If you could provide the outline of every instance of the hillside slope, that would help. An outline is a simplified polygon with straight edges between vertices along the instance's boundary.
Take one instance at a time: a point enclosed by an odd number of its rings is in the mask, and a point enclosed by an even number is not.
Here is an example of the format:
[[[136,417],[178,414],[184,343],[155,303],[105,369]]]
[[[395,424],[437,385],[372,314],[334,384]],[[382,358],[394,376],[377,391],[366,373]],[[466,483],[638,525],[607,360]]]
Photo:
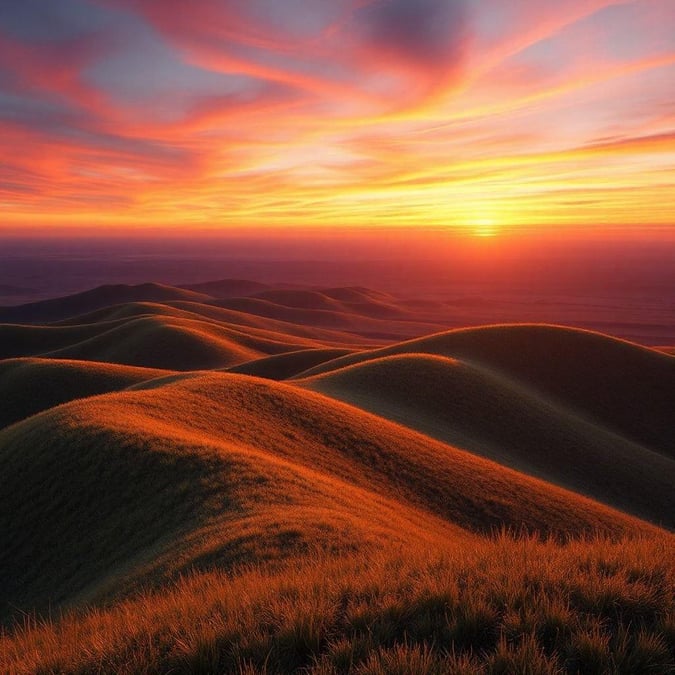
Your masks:
[[[110,310],[101,310],[100,321],[71,325],[34,326],[30,325],[0,325],[0,358],[12,358],[32,356],[105,362],[145,367],[187,370],[226,367],[264,356],[307,348],[321,347],[322,343],[311,338],[271,331],[264,328],[243,326],[207,319],[198,314],[162,305],[139,304],[118,306]]]
[[[443,325],[430,321],[420,320],[413,315],[406,318],[379,318],[367,314],[367,308],[355,308],[342,305],[337,301],[325,297],[325,302],[329,304],[329,308],[298,306],[272,301],[265,294],[261,296],[215,301],[213,304],[224,308],[277,320],[304,325],[355,333],[362,336],[388,340],[395,339],[403,339],[407,337],[425,334],[438,330]],[[279,301],[279,294],[272,294],[273,299]]]
[[[303,386],[326,394],[496,461],[502,464],[586,495],[669,528],[675,528],[675,460],[641,446],[576,415],[563,405],[549,400],[531,389],[486,368],[443,357],[424,354],[406,354],[370,360],[297,382]]]
[[[92,338],[42,355],[53,358],[90,360],[127,365],[169,369],[195,370],[229,366],[259,357],[264,353],[243,344],[213,324],[159,316],[134,319]],[[279,351],[285,348],[279,344]]]
[[[396,344],[377,350],[349,355],[321,365],[302,373],[298,377],[308,377],[389,355],[422,353],[448,357],[483,367],[514,380],[581,415],[636,442],[675,458],[675,426],[672,422],[672,413],[675,402],[675,357],[594,332],[546,325],[506,325],[456,330]]]
[[[0,432],[0,593],[5,617],[16,610],[76,605],[119,595],[146,581],[158,583],[192,567],[229,566],[242,561],[277,560],[312,547],[334,550],[401,545],[412,546],[487,532],[503,526],[571,537],[594,531],[616,534],[649,530],[649,526],[596,503],[509,470],[323,396],[278,383],[238,375],[212,374],[191,377],[148,390],[109,394],[69,403],[39,414]]]
[[[163,302],[171,300],[182,300],[200,302],[211,300],[211,296],[205,294],[155,283],[148,283],[137,285],[107,285],[69,296],[41,301],[13,307],[0,307],[0,323],[47,323],[94,311],[107,306],[130,302]]]
[[[170,374],[170,371],[80,361],[30,358],[0,360],[0,399],[3,403],[0,409],[0,428],[62,403],[81,398],[121,390],[129,386]]]
[[[282,380],[290,378],[308,369],[331,360],[350,354],[352,350],[330,348],[332,349],[305,349],[262,358],[251,361],[229,368],[229,372],[250,375],[275,380]]]
[[[245,297],[271,289],[272,287],[268,284],[242,279],[222,279],[211,281],[181,286],[181,288],[198,293],[205,294],[215,298],[222,299],[236,297]]]

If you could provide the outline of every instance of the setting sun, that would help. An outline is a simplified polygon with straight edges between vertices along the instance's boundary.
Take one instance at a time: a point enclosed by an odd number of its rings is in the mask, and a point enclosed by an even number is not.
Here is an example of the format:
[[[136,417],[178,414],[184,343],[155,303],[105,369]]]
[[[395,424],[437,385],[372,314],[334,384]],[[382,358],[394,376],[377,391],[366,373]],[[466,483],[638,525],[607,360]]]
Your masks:
[[[498,233],[498,228],[495,221],[493,219],[486,218],[477,220],[472,224],[473,234],[478,237],[485,238],[495,237]]]

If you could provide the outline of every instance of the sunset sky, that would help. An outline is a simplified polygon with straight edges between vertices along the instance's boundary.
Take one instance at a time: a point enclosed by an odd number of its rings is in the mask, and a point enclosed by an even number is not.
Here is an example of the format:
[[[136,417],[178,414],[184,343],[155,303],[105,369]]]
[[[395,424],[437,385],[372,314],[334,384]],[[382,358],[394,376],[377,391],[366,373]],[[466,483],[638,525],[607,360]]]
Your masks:
[[[75,0],[2,0],[0,7],[0,229],[71,226],[252,228],[262,226],[350,227],[398,226],[447,228],[476,235],[490,235],[509,230],[620,227],[630,231],[671,231],[675,224],[675,2],[668,0],[607,1],[602,0]]]

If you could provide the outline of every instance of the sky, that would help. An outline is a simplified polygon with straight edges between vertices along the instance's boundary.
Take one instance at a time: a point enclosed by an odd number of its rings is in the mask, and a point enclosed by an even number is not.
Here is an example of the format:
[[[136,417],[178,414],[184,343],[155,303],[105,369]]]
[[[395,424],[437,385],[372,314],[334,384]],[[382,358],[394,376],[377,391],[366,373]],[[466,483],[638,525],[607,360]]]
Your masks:
[[[262,228],[432,228],[488,238],[506,231],[613,231],[648,236],[675,231],[675,1],[661,0],[309,0],[2,0],[0,7],[0,230],[24,231],[29,228],[142,229],[253,231]]]

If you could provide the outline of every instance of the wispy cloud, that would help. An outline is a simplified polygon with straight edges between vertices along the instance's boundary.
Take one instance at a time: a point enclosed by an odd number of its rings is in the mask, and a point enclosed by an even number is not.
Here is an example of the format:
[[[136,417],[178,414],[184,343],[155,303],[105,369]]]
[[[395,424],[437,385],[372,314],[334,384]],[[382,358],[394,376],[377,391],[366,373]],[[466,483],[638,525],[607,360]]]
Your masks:
[[[319,225],[416,223],[462,227],[485,217],[509,225],[538,222],[563,223],[603,219],[612,223],[672,222],[667,186],[675,183],[674,113],[675,87],[675,8],[670,0],[591,0],[502,2],[498,0],[219,0],[63,0],[58,3],[10,0],[0,6],[0,185],[5,221],[220,222],[239,225],[258,223]]]

